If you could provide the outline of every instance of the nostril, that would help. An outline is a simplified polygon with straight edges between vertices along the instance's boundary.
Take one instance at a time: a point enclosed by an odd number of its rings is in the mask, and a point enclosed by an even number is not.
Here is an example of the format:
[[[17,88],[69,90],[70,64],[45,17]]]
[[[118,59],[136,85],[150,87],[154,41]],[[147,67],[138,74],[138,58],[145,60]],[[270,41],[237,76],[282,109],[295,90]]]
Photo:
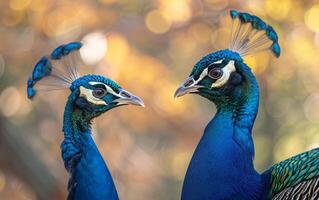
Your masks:
[[[187,80],[184,84],[184,87],[188,87],[194,83],[195,82],[191,79]]]
[[[132,96],[130,94],[124,91],[121,92],[121,96],[122,96],[126,98],[130,98]]]

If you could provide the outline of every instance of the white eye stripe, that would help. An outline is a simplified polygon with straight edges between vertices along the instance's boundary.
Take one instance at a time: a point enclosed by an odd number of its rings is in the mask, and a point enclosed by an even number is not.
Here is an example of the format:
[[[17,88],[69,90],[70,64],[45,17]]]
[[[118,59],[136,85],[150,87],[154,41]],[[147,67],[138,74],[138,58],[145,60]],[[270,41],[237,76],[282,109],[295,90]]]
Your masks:
[[[225,60],[218,60],[220,61],[216,61],[212,64],[219,64],[223,62]]]
[[[205,68],[202,72],[197,80],[195,80],[193,76],[189,77],[189,79],[187,79],[184,83],[184,85],[187,81],[192,80],[192,84],[187,86],[188,87],[192,87],[194,86],[204,78],[207,76],[208,72],[208,68]]]
[[[196,80],[194,84],[196,84],[208,75],[208,68],[205,68],[202,72],[197,80]],[[223,62],[225,60],[220,60],[216,61],[210,65],[215,64],[219,64]]]
[[[92,91],[93,93],[93,90],[85,88],[86,87],[80,86],[80,96],[86,98],[86,100],[90,102],[91,103],[98,105],[107,105],[105,101],[97,98],[93,96]]]
[[[222,77],[217,80],[213,83],[211,87],[213,88],[220,87],[227,83],[227,82],[229,78],[231,73],[235,71],[236,71],[235,64],[234,66],[234,61],[232,60],[223,68],[222,69],[223,73]]]
[[[200,81],[207,76],[208,72],[208,68],[205,68],[200,75],[200,77],[195,81],[196,83],[194,84],[196,84]]]
[[[211,88],[219,87],[223,86],[227,82],[229,78],[231,73],[235,71],[236,71],[235,64],[236,63],[232,60],[230,60],[226,66],[222,68],[223,74],[222,76],[213,83],[212,82]],[[191,77],[187,80],[192,79],[193,81],[193,83],[192,84],[187,86],[188,87],[192,87],[196,85],[203,79],[208,75],[208,67],[201,72],[201,73],[198,79],[196,80],[195,81],[194,77]],[[211,64],[219,64],[223,62],[225,60],[220,60],[213,63]],[[186,80],[185,82],[187,82]]]
[[[101,82],[94,82],[92,81],[88,83],[91,85],[104,85],[108,93],[110,93],[116,96],[119,96],[112,88]]]

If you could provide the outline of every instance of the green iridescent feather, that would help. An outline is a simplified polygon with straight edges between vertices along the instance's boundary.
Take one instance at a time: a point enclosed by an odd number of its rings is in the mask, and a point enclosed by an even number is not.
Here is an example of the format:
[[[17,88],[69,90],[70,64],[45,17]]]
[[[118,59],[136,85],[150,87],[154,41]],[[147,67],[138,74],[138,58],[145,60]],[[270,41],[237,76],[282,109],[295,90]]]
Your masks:
[[[271,182],[271,186],[269,196],[270,198],[281,192],[283,190],[287,188],[295,186],[301,182],[311,180],[319,175],[319,148],[317,148],[295,156],[276,164],[269,169]]]

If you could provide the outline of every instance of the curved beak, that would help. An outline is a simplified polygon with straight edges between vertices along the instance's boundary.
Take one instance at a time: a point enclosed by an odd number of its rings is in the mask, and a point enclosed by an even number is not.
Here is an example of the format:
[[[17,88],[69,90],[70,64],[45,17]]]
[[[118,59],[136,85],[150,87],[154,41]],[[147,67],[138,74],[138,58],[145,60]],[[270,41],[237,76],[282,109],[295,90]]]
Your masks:
[[[182,84],[180,86],[175,92],[174,97],[175,98],[191,93],[198,92],[198,89],[202,87],[203,86],[200,86],[196,85],[196,81],[191,77],[189,78]]]
[[[142,99],[137,96],[134,95],[127,91],[122,89],[119,94],[118,96],[119,98],[115,100],[114,101],[114,102],[118,102],[119,105],[135,105],[145,107],[145,105]]]

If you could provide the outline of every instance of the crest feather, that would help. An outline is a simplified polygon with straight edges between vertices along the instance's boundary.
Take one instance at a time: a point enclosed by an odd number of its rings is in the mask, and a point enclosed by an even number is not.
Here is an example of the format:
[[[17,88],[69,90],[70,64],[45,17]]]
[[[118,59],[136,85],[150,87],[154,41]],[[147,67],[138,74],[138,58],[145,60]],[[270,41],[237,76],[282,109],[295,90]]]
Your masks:
[[[242,56],[249,55],[253,54],[257,52],[267,50],[271,50],[276,57],[280,57],[280,47],[278,42],[278,38],[277,34],[271,26],[267,24],[262,20],[258,17],[247,13],[242,13],[231,9],[230,14],[232,21],[232,27],[231,40],[229,49],[238,53]]]
[[[31,76],[27,82],[27,93],[29,99],[33,98],[36,94],[36,90],[47,90],[45,91],[66,89],[70,87],[73,81],[79,78],[78,68],[82,63],[79,54],[78,50],[82,47],[82,43],[78,42],[72,42],[70,43],[61,45],[54,49],[50,55],[42,57],[37,63],[34,68]]]

